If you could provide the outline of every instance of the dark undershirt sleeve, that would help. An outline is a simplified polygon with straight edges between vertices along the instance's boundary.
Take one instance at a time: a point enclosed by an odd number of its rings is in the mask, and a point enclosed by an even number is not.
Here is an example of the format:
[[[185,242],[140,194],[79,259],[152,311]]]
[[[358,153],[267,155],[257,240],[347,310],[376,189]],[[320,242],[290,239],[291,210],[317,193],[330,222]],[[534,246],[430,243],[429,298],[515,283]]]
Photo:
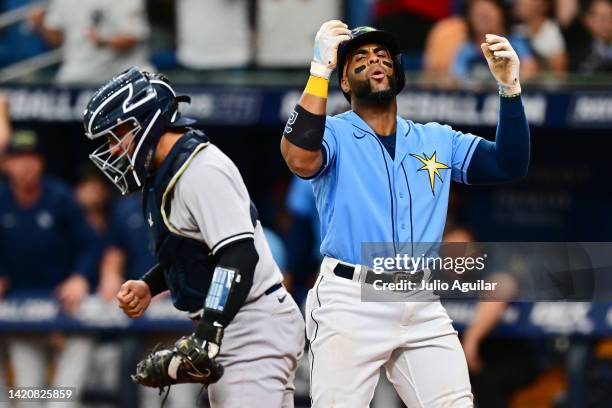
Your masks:
[[[521,98],[520,96],[513,98],[500,98],[500,113],[495,142],[481,140],[477,146],[469,165],[467,172],[467,180],[469,184],[488,184],[512,181],[524,177],[527,173],[530,155],[530,133]]]

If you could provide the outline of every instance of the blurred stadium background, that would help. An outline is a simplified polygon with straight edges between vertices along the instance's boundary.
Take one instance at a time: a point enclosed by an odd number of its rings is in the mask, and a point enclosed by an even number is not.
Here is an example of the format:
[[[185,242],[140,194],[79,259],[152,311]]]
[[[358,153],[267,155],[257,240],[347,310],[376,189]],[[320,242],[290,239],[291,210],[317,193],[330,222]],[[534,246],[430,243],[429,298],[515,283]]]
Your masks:
[[[323,21],[339,17],[351,26],[372,25],[395,33],[403,50],[410,85],[397,99],[401,116],[420,122],[436,121],[492,139],[495,131],[498,103],[495,85],[474,47],[488,31],[510,36],[521,58],[524,100],[532,131],[532,163],[528,177],[519,183],[491,188],[455,185],[447,223],[454,239],[482,241],[612,241],[612,189],[610,163],[612,123],[612,0],[50,0],[0,0],[0,145],[3,174],[0,184],[0,331],[0,395],[6,395],[5,387],[59,385],[76,387],[79,401],[72,406],[146,407],[159,405],[158,393],[139,390],[128,380],[137,360],[157,342],[168,342],[190,331],[190,325],[162,296],[139,322],[130,322],[114,305],[114,295],[123,279],[139,277],[153,262],[146,248],[146,233],[137,197],[123,198],[88,164],[87,155],[94,147],[83,138],[81,119],[84,106],[95,87],[130,65],[145,66],[166,73],[180,91],[193,97],[184,114],[197,118],[214,142],[236,162],[258,208],[290,290],[300,302],[314,280],[319,260],[316,212],[308,184],[293,178],[278,152],[282,128],[305,83],[315,33]],[[474,390],[480,407],[612,407],[612,302],[500,305],[500,326],[475,341],[478,364],[471,364]],[[207,406],[197,387],[181,386],[172,391],[167,405],[173,407]],[[475,303],[449,305],[449,311],[461,331],[472,322]],[[372,404],[376,408],[401,407],[390,385],[382,381]],[[307,358],[297,377],[296,406],[309,407]],[[349,108],[337,88],[330,93],[329,112],[337,113]],[[12,406],[2,396],[0,406]]]

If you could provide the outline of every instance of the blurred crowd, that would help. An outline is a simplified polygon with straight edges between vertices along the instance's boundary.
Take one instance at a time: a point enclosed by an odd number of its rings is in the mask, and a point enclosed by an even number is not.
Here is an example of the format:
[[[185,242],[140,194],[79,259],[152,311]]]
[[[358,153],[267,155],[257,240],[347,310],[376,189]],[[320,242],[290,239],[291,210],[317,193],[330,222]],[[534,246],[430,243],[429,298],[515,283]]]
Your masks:
[[[24,18],[0,31],[0,66],[7,66],[37,56],[52,48],[62,46],[62,60],[55,78],[60,83],[96,83],[129,66],[136,65],[162,70],[180,69],[189,71],[263,69],[304,69],[311,58],[314,35],[322,22],[334,18],[344,19],[350,26],[371,25],[391,32],[398,38],[408,70],[424,70],[427,76],[463,79],[489,78],[479,46],[487,32],[508,36],[522,61],[522,79],[527,80],[538,73],[562,79],[569,73],[612,73],[612,2],[608,0],[437,0],[433,1],[401,0],[128,0],[105,1],[53,0],[41,3],[34,0],[1,0],[1,11],[7,12],[29,6]]]

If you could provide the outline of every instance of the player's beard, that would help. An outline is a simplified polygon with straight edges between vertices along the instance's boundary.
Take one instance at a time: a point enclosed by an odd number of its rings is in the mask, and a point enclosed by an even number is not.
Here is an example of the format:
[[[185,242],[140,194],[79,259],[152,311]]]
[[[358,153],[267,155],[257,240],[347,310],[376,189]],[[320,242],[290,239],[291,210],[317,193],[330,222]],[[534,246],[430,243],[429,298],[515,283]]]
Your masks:
[[[387,75],[389,87],[384,90],[373,90],[371,82],[369,78],[362,80],[358,80],[349,77],[349,82],[352,92],[351,96],[359,100],[362,104],[379,107],[390,105],[396,96],[397,84],[397,80],[394,75]]]

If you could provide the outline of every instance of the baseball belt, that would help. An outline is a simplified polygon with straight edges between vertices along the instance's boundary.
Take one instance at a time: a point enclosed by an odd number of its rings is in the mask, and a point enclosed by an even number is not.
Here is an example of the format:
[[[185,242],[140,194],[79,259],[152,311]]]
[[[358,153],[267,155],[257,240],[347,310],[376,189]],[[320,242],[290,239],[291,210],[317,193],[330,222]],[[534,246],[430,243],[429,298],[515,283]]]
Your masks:
[[[388,283],[413,282],[418,283],[422,281],[425,275],[425,271],[421,270],[415,272],[397,271],[393,272],[377,273],[370,269],[367,269],[364,282],[368,284],[373,284],[375,280],[384,283]],[[355,272],[355,267],[353,266],[339,263],[335,266],[333,271],[336,276],[358,282],[362,281],[359,276]]]

